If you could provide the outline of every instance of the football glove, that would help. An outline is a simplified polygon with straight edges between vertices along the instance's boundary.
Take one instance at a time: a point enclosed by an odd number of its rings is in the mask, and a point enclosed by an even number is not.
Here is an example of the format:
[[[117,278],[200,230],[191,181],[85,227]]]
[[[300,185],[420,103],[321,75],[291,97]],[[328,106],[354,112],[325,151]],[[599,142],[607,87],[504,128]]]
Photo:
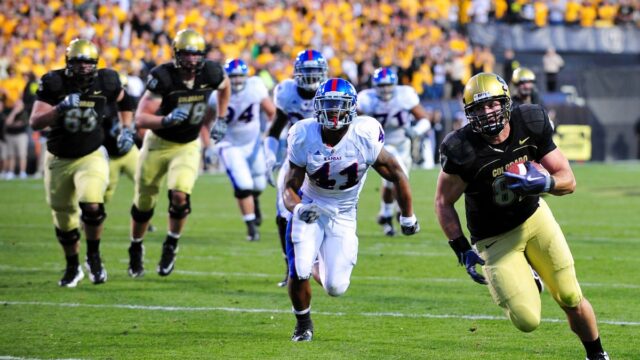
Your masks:
[[[212,138],[215,142],[219,142],[226,134],[228,126],[227,123],[227,119],[224,117],[218,117],[218,118],[211,129],[210,134],[211,140]]]
[[[475,266],[477,264],[484,265],[485,261],[474,251],[464,235],[463,235],[453,240],[449,240],[450,247],[452,248],[458,259],[459,264],[464,265],[469,276],[477,283],[486,285],[487,283],[485,277],[477,272]]]
[[[117,147],[120,154],[125,154],[129,152],[134,144],[134,134],[132,129],[125,127],[120,130],[119,136],[118,134],[117,139]]]
[[[404,235],[413,235],[419,232],[420,230],[420,226],[415,215],[415,213],[413,216],[407,217],[400,216],[399,218],[399,222],[401,227],[401,230]]]
[[[183,122],[188,119],[189,115],[189,111],[181,107],[177,107],[167,115],[162,118],[162,126],[166,128],[167,127],[171,127],[179,125]]]
[[[80,98],[81,94],[79,93],[71,93],[66,96],[62,101],[55,106],[56,111],[60,114],[64,113],[70,109],[79,107],[80,103]]]
[[[510,179],[509,189],[522,196],[535,195],[552,190],[555,186],[555,182],[552,176],[545,172],[542,172],[535,167],[529,160],[523,164],[527,171],[525,175],[521,175],[505,171],[504,176]]]
[[[215,151],[212,147],[206,147],[204,151],[204,160],[206,164],[212,164],[216,156]]]

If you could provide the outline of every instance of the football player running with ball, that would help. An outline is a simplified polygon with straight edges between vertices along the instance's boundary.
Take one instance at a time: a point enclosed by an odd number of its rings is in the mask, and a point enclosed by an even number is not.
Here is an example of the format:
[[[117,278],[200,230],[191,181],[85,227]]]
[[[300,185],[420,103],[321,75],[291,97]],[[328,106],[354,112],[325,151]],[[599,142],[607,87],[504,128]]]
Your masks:
[[[555,300],[566,313],[570,327],[583,343],[589,360],[609,358],[601,345],[594,311],[582,293],[576,277],[573,258],[563,234],[550,209],[540,195],[546,193],[560,196],[572,193],[577,185],[568,161],[552,141],[552,128],[546,112],[538,105],[522,105],[512,110],[508,86],[502,78],[492,73],[480,73],[471,78],[464,89],[463,98],[468,125],[449,134],[441,144],[442,170],[439,175],[435,197],[435,209],[441,226],[460,264],[464,265],[471,278],[478,283],[487,284],[494,302],[503,309],[514,325],[523,332],[531,332],[539,326],[541,319],[541,299],[529,266],[538,272]],[[463,233],[454,204],[465,193],[466,218],[473,248]],[[506,171],[516,163],[523,163],[528,173],[522,175]],[[482,265],[485,277],[476,271],[475,264]],[[541,164],[548,172],[534,162]]]
[[[311,341],[314,330],[310,312],[311,290],[309,279],[313,274],[330,296],[339,296],[344,294],[349,286],[351,273],[356,263],[358,248],[358,238],[356,234],[356,214],[359,195],[364,185],[368,169],[372,167],[384,178],[393,183],[398,192],[398,202],[401,210],[400,225],[405,236],[419,232],[419,226],[413,210],[409,182],[400,164],[384,148],[384,132],[380,124],[374,118],[356,115],[356,90],[347,80],[334,78],[326,81],[319,86],[314,99],[315,116],[298,122],[290,128],[288,139],[289,168],[285,176],[284,205],[292,213],[287,229],[287,254],[290,268],[288,288],[297,322],[292,338],[293,341]]]
[[[98,48],[85,38],[72,40],[66,50],[66,68],[48,72],[41,80],[30,119],[33,130],[51,129],[47,142],[44,179],[47,202],[51,206],[56,236],[65,252],[67,267],[59,285],[65,287],[75,287],[85,276],[79,264],[80,219],[85,234],[87,245],[86,266],[91,281],[96,285],[107,281],[107,273],[103,265],[99,250],[100,240],[106,215],[104,208],[104,200],[109,171],[107,154],[102,145],[104,137],[102,122],[109,108],[118,108],[116,104],[125,97],[117,72],[109,69],[97,69]],[[121,139],[123,145],[126,139]]]
[[[173,41],[174,61],[160,65],[151,70],[145,91],[138,105],[135,116],[136,126],[152,130],[146,132],[136,172],[134,201],[131,211],[131,244],[129,250],[130,260],[128,272],[131,277],[139,277],[144,274],[143,259],[143,238],[153,215],[161,183],[166,174],[169,202],[169,229],[162,248],[162,255],[156,271],[161,276],[168,276],[173,271],[180,237],[188,215],[191,211],[190,196],[197,177],[200,163],[201,143],[199,136],[203,123],[206,127],[212,120],[214,115],[207,104],[210,94],[217,89],[219,115],[212,129],[218,137],[226,127],[226,113],[230,95],[230,85],[221,64],[205,60],[205,39],[192,29],[178,31]]]

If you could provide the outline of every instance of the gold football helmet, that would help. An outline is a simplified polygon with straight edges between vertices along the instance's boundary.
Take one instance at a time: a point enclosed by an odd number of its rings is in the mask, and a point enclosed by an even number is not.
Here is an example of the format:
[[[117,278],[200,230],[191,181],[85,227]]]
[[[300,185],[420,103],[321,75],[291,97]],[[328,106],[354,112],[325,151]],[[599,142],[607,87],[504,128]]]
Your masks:
[[[520,67],[515,70],[514,71],[512,75],[512,80],[513,84],[517,86],[518,85],[523,82],[535,82],[536,78],[534,72],[528,68],[522,67]]]
[[[66,74],[74,80],[80,88],[85,88],[92,84],[93,80],[97,75],[97,65],[99,57],[98,52],[98,48],[91,41],[84,39],[75,39],[71,41],[66,49],[65,55],[66,63]]]
[[[176,67],[185,69],[190,72],[195,72],[201,69],[204,64],[204,59],[206,52],[206,47],[204,38],[197,32],[191,29],[184,29],[177,33],[173,41],[174,62]]]
[[[479,73],[471,78],[467,83],[464,89],[463,95],[463,99],[465,114],[474,132],[480,133],[485,135],[494,136],[500,133],[510,118],[511,104],[511,99],[508,85],[502,78],[495,74],[491,73]],[[500,109],[489,112],[486,111],[488,107],[495,107],[494,101],[498,101],[500,105]]]

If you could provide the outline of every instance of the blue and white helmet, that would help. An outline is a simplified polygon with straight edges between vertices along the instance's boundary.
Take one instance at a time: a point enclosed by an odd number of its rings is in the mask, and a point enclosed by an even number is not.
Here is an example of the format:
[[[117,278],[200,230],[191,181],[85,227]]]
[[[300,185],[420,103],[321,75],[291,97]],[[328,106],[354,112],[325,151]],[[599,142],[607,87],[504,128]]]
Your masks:
[[[386,101],[390,100],[393,96],[393,93],[398,82],[398,77],[394,70],[390,67],[382,67],[374,70],[373,80],[373,84],[375,88],[376,93],[381,100]]]
[[[296,82],[297,86],[307,91],[316,91],[321,83],[327,79],[328,69],[327,61],[321,53],[315,50],[303,50],[297,54],[294,66],[294,79]]]
[[[332,130],[338,130],[350,124],[357,116],[356,108],[357,98],[357,93],[354,87],[349,81],[338,78],[331,78],[322,83],[317,90],[314,99],[314,104],[315,116],[318,122],[325,128]]]
[[[235,58],[237,59],[231,59],[226,62],[224,68],[230,80],[232,92],[239,92],[243,90],[246,84],[247,77],[248,73],[248,68],[246,64],[243,60]]]

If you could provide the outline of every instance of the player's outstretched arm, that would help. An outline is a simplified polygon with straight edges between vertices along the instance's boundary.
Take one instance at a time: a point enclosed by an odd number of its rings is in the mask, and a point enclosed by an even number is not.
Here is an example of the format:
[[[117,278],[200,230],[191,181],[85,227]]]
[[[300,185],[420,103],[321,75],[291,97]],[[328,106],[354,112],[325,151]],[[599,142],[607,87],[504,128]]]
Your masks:
[[[461,177],[441,171],[439,175],[436,189],[435,202],[435,209],[440,225],[448,240],[450,246],[456,255],[458,262],[465,267],[467,272],[472,280],[480,284],[486,284],[487,282],[483,275],[479,274],[476,270],[475,265],[484,265],[484,260],[473,250],[469,242],[463,233],[458,215],[455,209],[454,205],[463,193],[467,185]]]
[[[401,212],[400,222],[402,231],[405,235],[411,235],[417,233],[420,228],[413,210],[411,189],[408,179],[400,165],[392,155],[383,148],[372,167],[385,179],[393,183],[397,193],[397,199]]]
[[[226,74],[224,80],[220,84],[217,89],[217,100],[218,118],[226,118],[228,114],[227,113],[228,106],[231,94],[231,90],[230,81]]]
[[[140,100],[136,110],[134,119],[137,128],[154,129],[158,129],[163,128],[163,121],[164,117],[161,115],[156,115],[161,105],[162,100],[161,96],[147,90],[146,90]]]
[[[285,176],[285,189],[283,193],[283,199],[285,206],[289,211],[294,212],[294,208],[301,202],[301,198],[298,194],[301,187],[304,181],[305,175],[305,168],[296,165],[291,162],[289,163],[290,167],[289,170]]]

